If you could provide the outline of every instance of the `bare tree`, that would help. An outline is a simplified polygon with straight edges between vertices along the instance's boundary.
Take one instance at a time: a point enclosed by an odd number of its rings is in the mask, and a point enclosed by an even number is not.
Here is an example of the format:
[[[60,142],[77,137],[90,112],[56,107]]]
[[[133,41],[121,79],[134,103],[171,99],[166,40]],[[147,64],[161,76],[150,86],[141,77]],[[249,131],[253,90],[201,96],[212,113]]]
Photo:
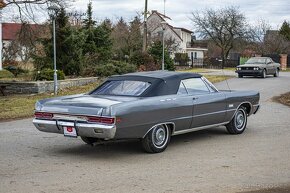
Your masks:
[[[251,46],[254,50],[257,53],[262,55],[265,54],[277,54],[286,53],[289,49],[289,43],[284,36],[280,34],[278,30],[272,30],[270,24],[264,20],[259,20],[256,25],[251,26],[250,33],[250,38],[252,46]]]
[[[216,10],[211,9],[207,9],[202,12],[192,12],[192,17],[191,19],[194,25],[199,36],[205,39],[210,39],[221,49],[222,67],[224,67],[225,63],[230,51],[234,46],[235,41],[242,38],[247,37],[248,33],[247,24],[244,14],[240,12],[238,8],[234,7],[229,7]]]
[[[41,11],[39,10],[44,10],[51,4],[56,4],[60,6],[67,6],[69,1],[67,0],[6,0],[5,3],[7,8],[12,8],[17,10],[18,12],[19,18],[22,22],[25,21],[31,21],[29,20],[35,21],[35,13]],[[6,8],[4,8],[4,12],[5,10]]]
[[[264,42],[266,34],[271,28],[270,24],[269,23],[262,19],[255,23],[257,24],[251,26],[250,29],[250,41],[252,45],[251,47],[253,48],[255,52],[262,55],[265,54],[266,50]]]
[[[42,37],[47,36],[48,27],[45,25],[30,24],[22,23],[21,27],[17,33],[15,35],[15,39],[8,43],[3,50],[4,50],[3,57],[4,55],[4,61],[9,61],[18,60],[25,64],[31,60],[31,58],[35,51],[37,46],[38,43],[39,45],[38,39]]]
[[[280,34],[278,30],[269,30],[268,32],[267,30],[266,37],[265,35],[263,46],[264,44],[264,52],[267,54],[285,54],[289,52],[290,44],[284,36]]]

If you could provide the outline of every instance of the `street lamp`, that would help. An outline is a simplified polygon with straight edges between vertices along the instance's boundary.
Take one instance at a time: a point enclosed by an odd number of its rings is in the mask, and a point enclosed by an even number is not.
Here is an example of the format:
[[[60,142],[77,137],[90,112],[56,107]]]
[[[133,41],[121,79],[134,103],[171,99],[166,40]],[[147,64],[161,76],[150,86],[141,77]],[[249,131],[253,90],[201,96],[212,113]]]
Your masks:
[[[53,5],[49,7],[48,8],[48,12],[50,17],[52,21],[53,27],[53,43],[54,59],[54,95],[57,95],[58,86],[57,85],[57,77],[56,60],[56,37],[55,22],[57,14],[59,10],[59,7],[58,7],[54,5]]]
[[[3,39],[2,32],[2,10],[6,5],[3,0],[0,0],[0,70],[2,70],[2,56],[3,46],[3,42],[2,37]]]
[[[162,29],[162,33],[163,31],[162,36],[162,44],[163,48],[162,57],[162,70],[166,69],[165,68],[165,32],[167,24],[166,21],[162,21],[161,23]]]

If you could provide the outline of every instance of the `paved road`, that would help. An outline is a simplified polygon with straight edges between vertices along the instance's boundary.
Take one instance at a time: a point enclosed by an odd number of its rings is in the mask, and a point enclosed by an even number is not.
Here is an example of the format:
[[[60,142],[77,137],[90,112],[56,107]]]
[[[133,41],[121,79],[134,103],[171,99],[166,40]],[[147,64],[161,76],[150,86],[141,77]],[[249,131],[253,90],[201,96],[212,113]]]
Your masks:
[[[271,97],[290,91],[290,73],[281,73],[281,77],[277,78],[269,77],[265,79],[256,78],[232,79],[228,81],[230,89],[242,89],[259,90],[261,94],[261,101],[262,107],[259,113],[249,118],[247,131],[242,135],[232,136],[227,134],[224,127],[220,127],[188,134],[173,137],[170,145],[166,151],[160,154],[146,154],[141,151],[139,145],[136,141],[122,142],[93,147],[83,144],[80,139],[69,139],[62,136],[38,132],[32,125],[30,119],[4,123],[0,123],[0,192],[107,192],[241,192],[281,186],[289,187],[290,181],[290,108],[271,101]],[[216,85],[222,89],[227,89],[225,82]]]

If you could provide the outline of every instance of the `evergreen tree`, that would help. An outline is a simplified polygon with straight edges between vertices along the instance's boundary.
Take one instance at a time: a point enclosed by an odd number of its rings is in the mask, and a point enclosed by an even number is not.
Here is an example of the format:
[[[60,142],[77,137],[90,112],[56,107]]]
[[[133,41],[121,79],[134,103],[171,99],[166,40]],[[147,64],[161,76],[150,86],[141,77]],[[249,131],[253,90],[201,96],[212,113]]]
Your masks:
[[[62,7],[56,19],[56,51],[57,69],[62,70],[67,75],[79,75],[82,69],[83,59],[82,55],[83,55],[82,49],[84,41],[84,34],[81,32],[74,29],[70,26],[66,12]],[[34,57],[37,69],[40,70],[46,68],[53,69],[53,45],[52,36],[51,38],[46,39],[41,42],[43,46],[44,50],[44,54],[41,56],[37,55]]]
[[[86,17],[87,15],[87,18],[83,20],[85,30],[86,29],[92,29],[96,24],[96,20],[95,22],[92,18],[92,13],[93,15],[92,10],[92,3],[91,1],[88,5],[87,12]]]
[[[279,31],[281,35],[283,35],[289,42],[290,40],[290,26],[289,22],[285,21],[284,21]]]
[[[129,27],[122,17],[121,17],[117,23],[113,28],[111,36],[112,37],[113,45],[113,52],[114,58],[119,60],[123,60],[125,59],[125,55],[129,55],[129,47],[128,43],[129,39]]]
[[[111,34],[111,30],[105,21],[100,24],[100,25],[96,27],[95,32],[95,44],[97,49],[96,50],[99,56],[98,58],[99,62],[101,62],[103,63],[108,61],[112,56],[112,45]]]
[[[163,47],[161,41],[157,41],[156,43],[155,41],[149,49],[149,54],[154,58],[155,62],[155,63],[159,64],[161,70],[162,65]],[[165,70],[166,70],[175,71],[174,62],[171,58],[169,54],[167,49],[165,49],[164,61],[165,65]]]
[[[94,57],[92,56],[96,53],[96,49],[97,49],[94,41],[95,37],[94,30],[95,30],[96,20],[95,22],[92,18],[92,4],[91,1],[88,5],[87,14],[87,18],[83,20],[84,26],[84,33],[86,34],[86,38],[84,48],[83,47],[84,54],[88,56],[89,57]]]
[[[87,16],[87,18],[83,21],[84,23],[83,33],[86,34],[85,41],[85,43],[83,47],[83,53],[85,57],[85,63],[86,67],[92,67],[96,65],[101,64],[107,61],[111,58],[112,52],[111,53],[112,47],[112,42],[110,38],[111,31],[110,22],[108,19],[104,20],[100,25],[96,26],[96,22],[92,19],[92,5],[90,2],[88,5]]]
[[[135,17],[133,21],[130,22],[129,31],[130,32],[129,35],[128,45],[129,45],[130,58],[137,52],[143,51],[142,50],[142,37],[140,29],[141,24],[142,24],[139,18],[137,17]]]

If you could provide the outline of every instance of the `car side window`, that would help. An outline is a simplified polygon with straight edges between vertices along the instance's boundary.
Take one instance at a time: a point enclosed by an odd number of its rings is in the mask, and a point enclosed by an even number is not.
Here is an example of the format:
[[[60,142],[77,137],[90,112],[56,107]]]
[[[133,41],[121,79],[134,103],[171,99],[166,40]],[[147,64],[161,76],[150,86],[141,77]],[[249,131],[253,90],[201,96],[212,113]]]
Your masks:
[[[199,94],[208,93],[210,92],[208,88],[205,84],[203,80],[200,78],[192,78],[188,79],[182,80],[182,84],[183,83],[185,88],[189,95],[190,94]]]

